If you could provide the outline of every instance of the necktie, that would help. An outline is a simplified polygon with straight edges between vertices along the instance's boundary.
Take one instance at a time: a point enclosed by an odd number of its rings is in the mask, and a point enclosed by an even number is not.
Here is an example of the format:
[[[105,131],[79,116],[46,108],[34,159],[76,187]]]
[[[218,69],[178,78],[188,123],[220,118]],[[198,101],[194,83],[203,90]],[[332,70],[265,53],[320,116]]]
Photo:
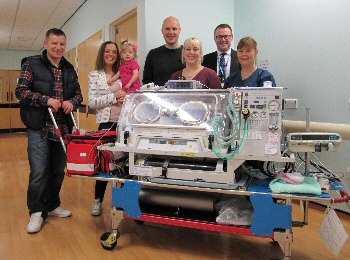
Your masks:
[[[220,56],[221,56],[219,62],[219,77],[222,83],[223,81],[224,83],[226,71],[226,64],[227,66],[225,59],[225,57],[226,53],[221,53]]]

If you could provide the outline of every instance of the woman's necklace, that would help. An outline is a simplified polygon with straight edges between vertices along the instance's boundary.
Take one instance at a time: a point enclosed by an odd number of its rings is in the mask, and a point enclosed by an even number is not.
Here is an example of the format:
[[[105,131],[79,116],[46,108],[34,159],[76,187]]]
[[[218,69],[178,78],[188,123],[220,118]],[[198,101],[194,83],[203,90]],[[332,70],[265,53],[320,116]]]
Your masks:
[[[187,67],[186,69],[186,73],[184,73],[188,75],[187,78],[192,78],[192,74],[194,77],[198,72],[200,68],[199,66],[198,68],[196,68],[192,71],[190,71]],[[185,76],[186,78],[186,75]]]

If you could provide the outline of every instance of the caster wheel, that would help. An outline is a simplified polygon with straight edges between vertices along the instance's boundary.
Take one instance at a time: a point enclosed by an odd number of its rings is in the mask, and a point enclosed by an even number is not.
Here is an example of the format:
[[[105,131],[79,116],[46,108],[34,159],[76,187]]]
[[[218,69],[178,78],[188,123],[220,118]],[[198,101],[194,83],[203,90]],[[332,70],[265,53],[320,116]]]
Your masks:
[[[107,250],[111,250],[115,248],[117,244],[118,234],[116,233],[105,232],[100,238],[100,242],[103,248]]]

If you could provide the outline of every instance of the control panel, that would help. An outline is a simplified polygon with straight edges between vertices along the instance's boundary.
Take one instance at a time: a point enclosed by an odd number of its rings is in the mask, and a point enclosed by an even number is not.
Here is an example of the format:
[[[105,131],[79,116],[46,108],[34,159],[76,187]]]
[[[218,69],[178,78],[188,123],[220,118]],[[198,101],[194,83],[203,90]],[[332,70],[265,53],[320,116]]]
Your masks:
[[[247,125],[246,129],[245,142],[239,154],[246,155],[275,156],[280,155],[280,144],[282,132],[281,126],[282,122],[282,94],[283,88],[273,87],[270,88],[266,87],[253,88],[244,87],[240,88],[235,88],[235,96],[241,96],[242,104],[241,103],[242,111],[242,121],[245,115],[247,117],[246,121]],[[243,126],[241,132],[241,136],[245,135]]]
[[[341,144],[342,140],[340,134],[335,133],[313,132],[305,132],[303,133],[290,133],[287,137],[288,145],[288,149],[292,152],[313,152],[330,151],[334,151],[338,150]]]
[[[168,80],[165,85],[167,88],[168,89],[200,89],[202,88],[202,84],[198,81],[194,80]]]

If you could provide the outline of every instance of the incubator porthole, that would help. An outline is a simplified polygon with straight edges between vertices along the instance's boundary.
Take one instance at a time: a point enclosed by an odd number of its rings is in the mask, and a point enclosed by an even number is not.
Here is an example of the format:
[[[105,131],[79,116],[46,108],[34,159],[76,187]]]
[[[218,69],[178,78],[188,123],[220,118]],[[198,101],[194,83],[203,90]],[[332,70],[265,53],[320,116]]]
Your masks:
[[[150,124],[155,122],[158,121],[161,115],[161,107],[157,104],[155,102],[149,101],[143,101],[137,105],[133,111],[132,115],[138,123]]]
[[[199,101],[191,101],[183,104],[178,108],[177,115],[179,119],[183,124],[188,125],[196,125],[200,124],[204,121],[205,121],[209,113],[207,105],[203,102]]]

